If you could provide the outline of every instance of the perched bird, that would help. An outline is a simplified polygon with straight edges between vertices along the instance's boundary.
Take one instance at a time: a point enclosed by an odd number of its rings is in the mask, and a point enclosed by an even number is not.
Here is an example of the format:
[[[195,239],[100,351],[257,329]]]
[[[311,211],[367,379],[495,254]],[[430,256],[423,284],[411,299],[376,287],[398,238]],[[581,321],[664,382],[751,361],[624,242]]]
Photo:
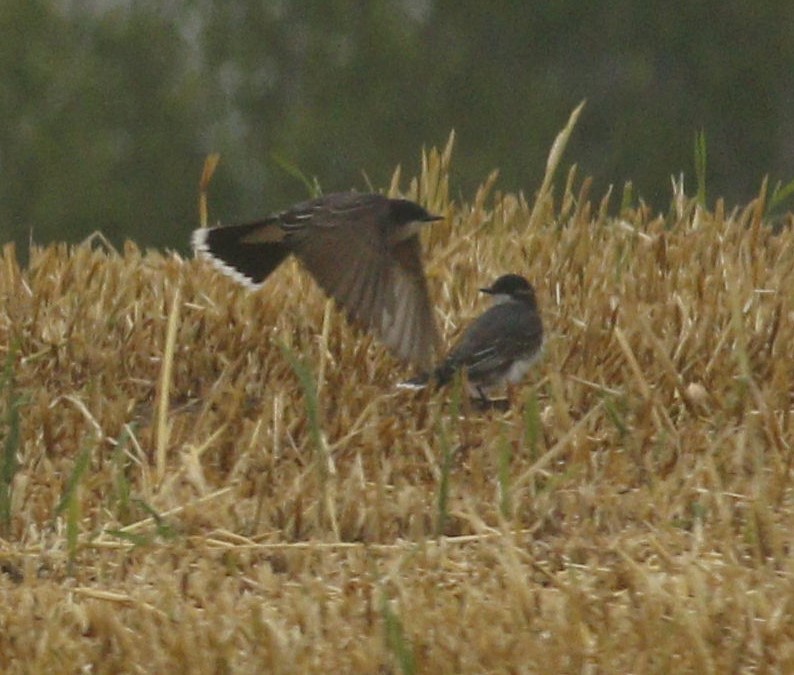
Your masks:
[[[346,192],[327,195],[307,201],[253,223],[198,229],[192,235],[193,248],[226,274],[249,286],[258,287],[290,253],[296,256],[326,293],[342,307],[350,321],[372,331],[400,358],[422,369],[430,368],[440,341],[421,260],[421,249],[418,233],[423,224],[443,219],[413,202],[374,194]]]
[[[398,385],[406,389],[422,389],[432,382],[441,387],[451,381],[457,371],[465,370],[471,395],[488,402],[487,391],[491,388],[519,382],[540,354],[543,341],[543,328],[537,305],[534,288],[524,277],[514,274],[508,274],[498,278],[490,287],[479,289],[493,297],[493,305],[469,325],[442,363],[431,372]]]

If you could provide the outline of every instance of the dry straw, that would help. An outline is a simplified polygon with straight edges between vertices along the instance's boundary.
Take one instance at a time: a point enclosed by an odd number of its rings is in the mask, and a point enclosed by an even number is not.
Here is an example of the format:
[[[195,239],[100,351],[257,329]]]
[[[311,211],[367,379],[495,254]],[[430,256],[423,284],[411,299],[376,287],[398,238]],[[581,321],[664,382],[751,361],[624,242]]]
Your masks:
[[[284,265],[258,293],[248,293],[198,260],[94,242],[32,249],[28,269],[20,269],[11,245],[0,258],[0,359],[9,364],[0,382],[3,524],[0,545],[0,671],[5,672],[712,672],[794,672],[792,589],[792,382],[794,378],[794,245],[791,215],[770,214],[765,189],[749,206],[732,211],[689,198],[678,180],[669,213],[658,217],[626,188],[619,205],[611,194],[594,201],[574,170],[555,176],[579,108],[551,152],[546,179],[535,198],[501,193],[494,173],[469,201],[451,202],[448,181],[453,145],[423,153],[421,174],[403,191],[446,216],[424,239],[431,288],[444,335],[449,341],[484,307],[476,289],[506,271],[524,274],[537,286],[548,337],[544,359],[506,411],[478,412],[453,402],[454,391],[412,394],[392,388],[407,373],[375,341],[348,326],[297,264]],[[389,192],[401,192],[398,171]]]

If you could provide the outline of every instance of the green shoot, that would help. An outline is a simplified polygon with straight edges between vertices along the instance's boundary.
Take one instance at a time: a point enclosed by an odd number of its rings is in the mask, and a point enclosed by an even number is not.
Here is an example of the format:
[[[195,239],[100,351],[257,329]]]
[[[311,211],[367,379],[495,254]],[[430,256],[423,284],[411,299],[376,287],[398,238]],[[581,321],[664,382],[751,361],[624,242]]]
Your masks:
[[[624,411],[619,409],[614,398],[608,396],[604,396],[603,401],[605,410],[609,419],[617,429],[622,440],[628,434],[628,426],[624,418]]]
[[[21,404],[21,397],[15,392],[14,361],[16,353],[16,346],[12,344],[7,357],[0,385],[0,389],[6,389],[6,434],[3,445],[3,453],[0,459],[0,525],[4,534],[8,534],[11,528],[13,485],[14,478],[19,468],[18,454],[21,440],[19,408]]]
[[[117,510],[116,516],[119,522],[126,523],[130,516],[130,502],[131,488],[129,480],[126,473],[130,463],[130,461],[125,452],[129,439],[129,429],[125,426],[122,430],[112,456],[112,461],[114,478],[113,485],[113,496]]]
[[[541,424],[540,419],[539,408],[536,393],[534,388],[528,391],[524,405],[524,423],[525,437],[529,452],[529,458],[534,462],[538,457],[538,449]]]
[[[381,596],[381,613],[384,623],[386,645],[388,649],[394,656],[398,664],[401,673],[405,675],[411,675],[416,672],[416,666],[414,654],[411,646],[405,635],[404,629],[400,619],[391,608],[384,592]]]
[[[631,208],[634,200],[633,187],[632,181],[626,181],[624,185],[621,200],[620,210],[619,213],[624,214]]]
[[[439,421],[438,434],[439,442],[442,452],[442,461],[440,481],[438,491],[436,532],[436,536],[439,537],[443,535],[448,517],[448,505],[450,477],[453,455],[450,444],[445,425],[443,421]]]
[[[769,213],[779,206],[794,194],[794,180],[793,180],[783,186],[779,181],[773,191],[771,198],[769,200],[768,209]]]
[[[310,178],[300,169],[294,164],[278,153],[272,152],[271,158],[279,168],[280,168],[287,174],[303,183],[312,199],[322,195],[322,189],[316,177]]]
[[[335,507],[328,487],[329,479],[335,474],[336,469],[323,432],[321,428],[319,406],[316,381],[311,369],[303,359],[299,359],[293,351],[286,344],[279,340],[279,347],[295,373],[303,390],[310,435],[315,449],[314,456],[314,463],[320,486],[320,497],[318,503],[318,517],[321,523],[327,518],[331,528],[337,540],[339,539],[339,529],[335,511]]]
[[[80,521],[81,517],[81,507],[78,494],[78,487],[81,480],[90,463],[91,455],[91,446],[85,446],[78,456],[73,468],[68,478],[63,493],[55,510],[55,518],[66,511],[66,528],[69,574],[73,572],[74,561],[76,556]]]
[[[700,206],[705,208],[706,204],[706,179],[707,157],[707,150],[705,132],[701,130],[695,133],[694,159],[696,179],[697,181],[697,201]]]
[[[289,348],[286,344],[279,340],[278,345],[298,379],[304,394],[305,405],[310,434],[315,449],[318,468],[323,479],[327,478],[331,459],[320,423],[319,404],[316,383],[310,368],[303,359],[299,359],[293,350]]]
[[[145,511],[155,522],[155,529],[156,535],[165,540],[167,540],[175,538],[177,533],[174,527],[167,522],[160,513],[156,511],[153,507],[143,500],[139,499],[134,499],[133,502]]]
[[[144,535],[124,531],[117,529],[108,529],[103,532],[109,535],[130,543],[137,547],[138,546],[142,546],[150,543],[151,537]]]
[[[512,512],[512,507],[510,477],[512,455],[510,442],[507,437],[503,426],[501,430],[499,444],[498,480],[500,501],[500,510],[503,517],[509,518]]]

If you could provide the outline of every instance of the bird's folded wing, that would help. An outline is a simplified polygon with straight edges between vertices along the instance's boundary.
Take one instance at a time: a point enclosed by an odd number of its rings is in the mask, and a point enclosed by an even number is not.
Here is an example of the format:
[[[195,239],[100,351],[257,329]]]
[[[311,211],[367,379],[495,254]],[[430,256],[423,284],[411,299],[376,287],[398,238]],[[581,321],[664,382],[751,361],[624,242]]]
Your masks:
[[[536,313],[528,312],[516,314],[510,304],[501,304],[492,307],[472,323],[452,350],[448,358],[457,367],[466,367],[472,376],[482,373],[508,367],[514,359],[538,348],[542,340],[542,325],[539,317]]]
[[[512,361],[511,357],[501,349],[501,345],[495,344],[488,348],[469,354],[465,359],[461,359],[456,365],[457,368],[466,367],[470,377],[476,378],[478,375],[498,371],[508,367]]]

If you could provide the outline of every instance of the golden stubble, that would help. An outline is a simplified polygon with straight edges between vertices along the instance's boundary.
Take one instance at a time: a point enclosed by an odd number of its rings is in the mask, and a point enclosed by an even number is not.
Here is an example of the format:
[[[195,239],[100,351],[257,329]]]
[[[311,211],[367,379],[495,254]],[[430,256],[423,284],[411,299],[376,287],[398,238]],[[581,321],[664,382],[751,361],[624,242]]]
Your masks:
[[[427,672],[720,672],[794,668],[792,602],[791,384],[794,378],[792,217],[777,235],[765,224],[764,193],[744,209],[704,208],[677,190],[668,214],[656,215],[642,201],[617,208],[611,195],[594,201],[573,167],[559,180],[559,142],[538,198],[500,193],[494,173],[470,201],[453,201],[448,184],[453,138],[444,150],[423,152],[422,173],[402,192],[447,217],[423,234],[430,288],[447,343],[486,305],[476,290],[507,271],[523,274],[535,284],[548,337],[544,357],[504,411],[476,411],[449,390],[415,394],[393,389],[409,373],[372,339],[349,326],[295,262],[286,263],[254,294],[224,278],[201,261],[126,246],[120,252],[99,241],[32,249],[29,268],[21,270],[9,245],[0,259],[0,358],[8,363],[0,394],[1,434],[8,439],[15,405],[20,439],[11,449],[20,467],[3,481],[11,508],[0,539],[0,668],[5,672],[92,669],[98,672],[375,672],[379,669]],[[55,511],[86,447],[91,463],[73,488],[74,509]],[[312,387],[317,410],[306,414]],[[399,192],[399,171],[389,191]]]

